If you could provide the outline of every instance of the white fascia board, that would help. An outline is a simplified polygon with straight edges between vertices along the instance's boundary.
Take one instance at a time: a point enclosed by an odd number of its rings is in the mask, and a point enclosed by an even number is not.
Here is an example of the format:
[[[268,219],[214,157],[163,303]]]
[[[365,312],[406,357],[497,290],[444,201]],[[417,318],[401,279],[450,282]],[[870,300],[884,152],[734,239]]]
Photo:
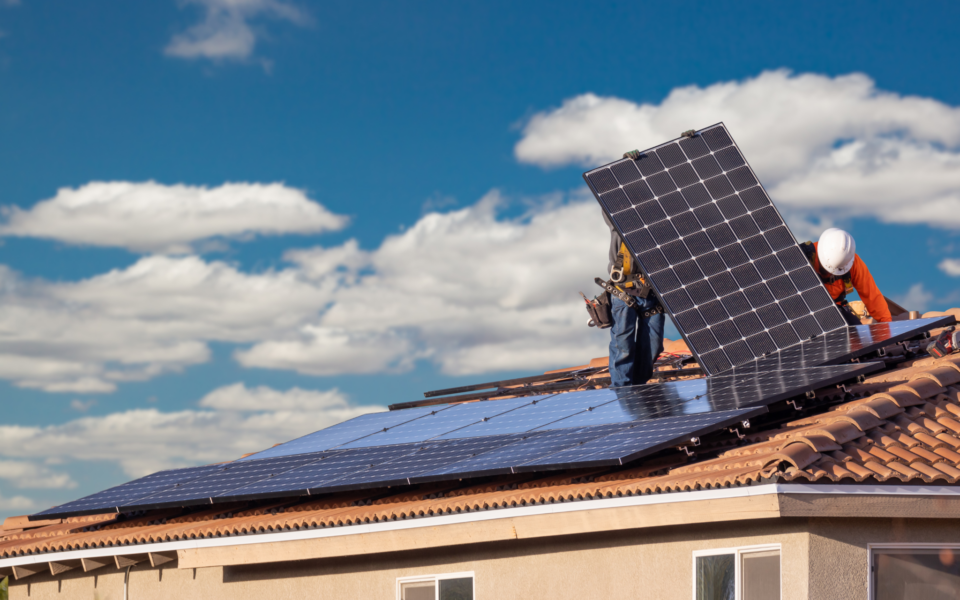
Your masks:
[[[960,487],[928,485],[864,485],[802,484],[788,483],[784,484],[769,484],[709,490],[669,493],[557,503],[416,518],[368,524],[272,533],[254,534],[100,548],[39,554],[5,559],[0,559],[0,568],[49,562],[183,550],[327,538],[403,530],[549,514],[557,514],[606,509],[779,494],[809,494],[927,496],[960,496]]]

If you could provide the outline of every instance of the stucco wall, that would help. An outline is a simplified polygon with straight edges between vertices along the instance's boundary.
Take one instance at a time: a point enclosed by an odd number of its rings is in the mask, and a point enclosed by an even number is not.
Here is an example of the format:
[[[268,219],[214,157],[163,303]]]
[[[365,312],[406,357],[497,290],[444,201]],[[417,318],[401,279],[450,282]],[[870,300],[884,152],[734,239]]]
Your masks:
[[[475,571],[478,600],[654,598],[668,600],[691,600],[692,551],[706,549],[772,543],[782,544],[782,599],[866,600],[867,596],[867,544],[897,542],[931,543],[960,541],[960,521],[887,519],[801,519],[797,518],[703,526],[685,526],[453,547],[425,551],[222,568],[190,569],[135,567],[130,574],[129,600],[284,598],[394,600],[397,577],[468,571]],[[107,600],[122,600],[124,571],[105,568],[87,574],[71,570],[58,580],[41,574],[10,585],[10,599],[61,600],[76,598]]]
[[[135,567],[130,574],[129,600],[210,599],[235,599],[241,597],[394,600],[397,577],[466,571],[475,571],[477,599],[492,600],[649,598],[691,600],[692,551],[712,548],[771,543],[782,543],[784,600],[807,598],[808,537],[805,520],[776,520],[704,526],[686,526],[452,547],[426,551],[236,567],[177,570]],[[71,598],[122,600],[123,572],[105,568],[86,574],[73,571],[62,574],[61,581],[40,574],[11,586],[11,599],[62,599]]]
[[[843,519],[811,518],[809,522],[810,541],[809,598],[814,599],[847,600],[866,600],[869,572],[867,544],[898,543],[960,543],[960,520],[918,519]]]

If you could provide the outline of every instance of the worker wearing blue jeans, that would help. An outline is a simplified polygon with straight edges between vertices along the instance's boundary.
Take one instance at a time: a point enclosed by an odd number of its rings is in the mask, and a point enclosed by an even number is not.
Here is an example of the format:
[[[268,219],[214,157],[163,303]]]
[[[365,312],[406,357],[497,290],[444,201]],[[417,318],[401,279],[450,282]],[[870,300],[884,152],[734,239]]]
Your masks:
[[[665,318],[662,311],[645,318],[644,313],[656,309],[659,303],[655,295],[651,293],[647,298],[633,297],[637,304],[632,308],[615,296],[611,296],[611,303],[613,323],[609,348],[609,371],[611,378],[611,387],[645,384],[652,376],[654,362],[663,350],[663,337]],[[618,233],[604,212],[604,218],[610,228],[611,234],[608,273],[616,268],[623,269],[625,277],[629,278],[632,264],[629,254]],[[626,288],[628,295],[632,288]]]
[[[645,299],[636,298],[637,304],[635,308],[628,307],[625,302],[616,297],[612,297],[612,309],[613,321],[609,351],[609,370],[611,378],[611,387],[644,384],[652,377],[654,362],[663,350],[663,337],[665,318],[663,312],[644,318],[643,312],[656,308],[658,302],[652,295]]]

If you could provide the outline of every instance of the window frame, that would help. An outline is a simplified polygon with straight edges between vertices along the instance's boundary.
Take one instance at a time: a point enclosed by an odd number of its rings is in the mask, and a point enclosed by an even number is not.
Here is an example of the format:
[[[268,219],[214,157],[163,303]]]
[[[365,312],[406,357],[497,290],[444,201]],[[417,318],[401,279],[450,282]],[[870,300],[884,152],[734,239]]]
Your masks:
[[[868,573],[868,600],[874,600],[876,592],[875,585],[876,585],[875,554],[877,550],[928,550],[951,549],[960,551],[960,543],[867,543]]]
[[[733,554],[735,558],[734,562],[735,568],[734,580],[735,584],[735,600],[741,600],[742,596],[741,573],[741,555],[774,550],[778,552],[780,572],[780,597],[783,598],[783,568],[782,563],[783,557],[782,544],[776,543],[743,546],[699,550],[692,552],[692,587],[691,591],[693,600],[697,600],[697,558],[703,557]]]
[[[442,580],[463,578],[470,577],[473,597],[476,598],[475,583],[476,578],[474,571],[468,572],[460,572],[413,576],[399,577],[396,580],[396,600],[402,600],[402,595],[401,586],[405,583],[428,582],[435,582],[435,600],[439,600],[440,587],[438,583]]]

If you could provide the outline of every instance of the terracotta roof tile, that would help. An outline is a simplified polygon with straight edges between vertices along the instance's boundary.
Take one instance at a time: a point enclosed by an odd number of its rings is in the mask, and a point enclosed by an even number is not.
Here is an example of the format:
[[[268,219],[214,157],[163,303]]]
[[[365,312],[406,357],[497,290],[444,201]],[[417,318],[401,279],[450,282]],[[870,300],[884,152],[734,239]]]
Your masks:
[[[915,379],[893,387],[890,391],[906,391],[916,394],[919,398],[923,399],[935,396],[946,391],[942,386],[932,379],[926,378]]]
[[[927,378],[932,380],[943,388],[960,382],[960,371],[953,365],[944,365],[919,373],[911,379]]]

